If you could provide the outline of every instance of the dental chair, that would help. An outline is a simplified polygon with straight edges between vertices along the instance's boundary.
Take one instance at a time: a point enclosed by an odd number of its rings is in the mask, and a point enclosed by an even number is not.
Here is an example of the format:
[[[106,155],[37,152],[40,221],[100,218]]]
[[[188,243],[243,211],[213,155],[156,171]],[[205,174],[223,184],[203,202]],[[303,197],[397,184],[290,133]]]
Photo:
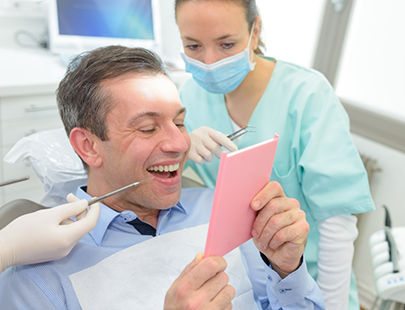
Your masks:
[[[82,164],[80,159],[71,146],[68,138],[64,129],[57,129],[36,133],[20,139],[7,154],[4,159],[7,163],[15,163],[28,161],[43,184],[46,193],[39,203],[34,202],[26,199],[18,199],[7,203],[0,208],[0,229],[4,228],[10,222],[21,215],[37,211],[48,207],[52,207],[67,203],[66,196],[70,193],[75,193],[78,186],[87,183],[87,173]],[[182,176],[182,188],[197,187],[203,187],[205,186],[189,178]]]
[[[369,239],[369,244],[374,272],[375,283],[377,292],[377,296],[372,306],[371,310],[375,309],[379,300],[381,299],[379,310],[390,310],[393,303],[396,309],[404,309],[405,299],[405,243],[404,239],[405,233],[405,227],[392,227],[388,209],[384,205],[386,218],[385,220],[385,228],[372,234]]]

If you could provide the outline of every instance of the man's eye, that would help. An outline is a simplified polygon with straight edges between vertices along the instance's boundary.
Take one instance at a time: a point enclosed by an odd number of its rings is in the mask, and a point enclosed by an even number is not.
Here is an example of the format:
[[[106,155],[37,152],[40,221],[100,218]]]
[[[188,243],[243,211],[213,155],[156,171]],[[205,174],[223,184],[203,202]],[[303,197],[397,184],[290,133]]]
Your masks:
[[[176,126],[180,128],[185,127],[184,123],[177,123]]]
[[[145,129],[140,129],[139,131],[146,134],[155,132],[156,128],[154,127],[155,128]]]

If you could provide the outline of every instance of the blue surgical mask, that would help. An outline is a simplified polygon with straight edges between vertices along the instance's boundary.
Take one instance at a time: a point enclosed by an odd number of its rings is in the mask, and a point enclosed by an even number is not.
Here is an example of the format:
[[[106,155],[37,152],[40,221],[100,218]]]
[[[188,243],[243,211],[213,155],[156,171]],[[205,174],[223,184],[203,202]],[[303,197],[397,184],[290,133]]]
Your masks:
[[[248,46],[244,51],[233,56],[228,57],[209,65],[189,57],[182,53],[180,54],[186,65],[186,72],[191,73],[196,82],[203,88],[209,92],[217,94],[225,94],[231,92],[237,88],[244,79],[248,73],[254,69],[256,63],[253,63],[253,51],[252,56],[250,60],[249,49],[254,27],[253,23]]]

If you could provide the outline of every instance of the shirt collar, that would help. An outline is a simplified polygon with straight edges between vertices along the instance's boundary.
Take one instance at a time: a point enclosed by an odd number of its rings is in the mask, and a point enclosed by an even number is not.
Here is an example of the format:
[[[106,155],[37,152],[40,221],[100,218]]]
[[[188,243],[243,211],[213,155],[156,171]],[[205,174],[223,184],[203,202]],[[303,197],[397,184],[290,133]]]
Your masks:
[[[101,206],[100,215],[96,227],[89,233],[97,245],[101,246],[101,242],[107,229],[109,225],[114,219],[120,215],[120,213],[112,209],[100,202],[100,208]],[[87,194],[85,190],[87,186],[82,186],[77,188],[76,196],[81,199],[89,200],[94,197]]]
[[[122,213],[114,210],[100,202],[100,215],[96,226],[93,230],[89,232],[90,235],[98,246],[100,246],[103,238],[111,222],[118,217],[120,217]],[[175,206],[168,209],[160,211],[159,219],[165,214],[166,214],[172,210],[178,210],[179,212],[187,214],[187,211],[179,201]],[[86,193],[87,186],[81,186],[77,188],[76,196],[80,199],[84,199],[89,200],[93,198],[93,197]],[[124,222],[133,220],[133,218],[130,218]],[[125,213],[129,212],[134,213],[131,211],[124,211]]]

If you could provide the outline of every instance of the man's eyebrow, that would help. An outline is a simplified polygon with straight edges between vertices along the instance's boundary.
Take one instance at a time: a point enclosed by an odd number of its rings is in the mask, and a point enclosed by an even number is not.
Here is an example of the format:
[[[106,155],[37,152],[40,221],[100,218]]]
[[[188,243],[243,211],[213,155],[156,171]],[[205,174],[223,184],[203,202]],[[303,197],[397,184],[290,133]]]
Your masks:
[[[181,114],[185,113],[186,112],[186,108],[184,107],[180,109],[176,115],[176,117],[180,115]]]
[[[137,114],[133,116],[129,119],[128,124],[130,126],[135,124],[139,119],[146,118],[155,118],[162,117],[163,115],[162,113],[156,112],[148,111],[146,112],[142,112]]]
[[[156,118],[163,117],[163,114],[158,112],[150,111],[146,111],[148,112],[142,112],[131,117],[128,123],[129,126],[134,125],[139,119],[146,118]],[[183,107],[176,113],[175,117],[176,117],[186,112],[186,109],[187,108]]]

